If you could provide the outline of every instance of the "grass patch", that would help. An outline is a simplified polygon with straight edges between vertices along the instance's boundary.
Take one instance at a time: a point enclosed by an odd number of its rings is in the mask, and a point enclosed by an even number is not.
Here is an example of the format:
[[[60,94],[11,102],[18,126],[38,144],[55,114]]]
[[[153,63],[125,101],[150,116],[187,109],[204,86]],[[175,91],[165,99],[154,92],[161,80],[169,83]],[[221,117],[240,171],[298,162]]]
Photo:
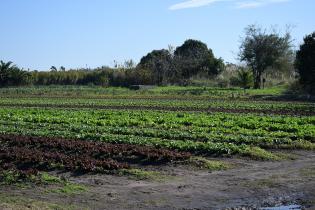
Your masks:
[[[122,176],[126,175],[133,179],[140,180],[149,180],[158,181],[162,181],[168,178],[170,178],[169,176],[161,174],[160,172],[152,171],[148,171],[140,169],[121,169],[123,170],[119,170],[118,174]]]
[[[23,187],[27,185],[26,184],[30,183],[34,183],[39,181],[38,178],[38,176],[30,174],[31,175],[25,174],[20,174],[20,173],[13,170],[5,170],[0,172],[0,185],[14,185]]]
[[[73,195],[83,193],[88,191],[87,187],[86,187],[82,185],[77,184],[68,182],[65,182],[64,185],[65,186],[59,187],[56,189],[49,190],[50,192],[62,194],[69,195]]]
[[[311,150],[315,150],[315,144],[311,142],[304,140],[298,140],[296,141],[295,141],[291,144],[289,144],[279,145],[278,148],[283,149],[294,149]]]
[[[8,171],[10,170],[1,172],[0,177],[0,181],[1,185],[11,185],[17,183],[18,179],[19,179],[19,175],[13,171]]]
[[[220,161],[209,160],[205,158],[201,157],[191,157],[187,163],[198,168],[205,169],[207,169],[211,171],[220,170],[224,170],[228,169],[232,167],[231,164],[230,164]]]
[[[59,177],[51,175],[45,172],[41,173],[40,172],[37,176],[33,175],[31,177],[27,177],[27,179],[21,179],[19,174],[14,172],[15,171],[5,171],[0,174],[0,184],[5,185],[13,185],[18,187],[22,187],[32,186],[28,184],[34,183],[37,184],[55,185],[59,186],[55,189],[49,190],[49,192],[53,192],[58,193],[71,195],[73,194],[77,194],[88,191],[87,190],[85,186],[73,183]]]
[[[279,158],[281,160],[297,160],[298,158],[298,156],[294,154],[281,152],[274,152],[274,154],[276,154]]]
[[[8,195],[4,194],[0,194],[0,209],[6,209],[23,210],[27,209],[34,210],[71,210],[80,209],[76,206],[70,205],[65,205],[57,204],[46,202],[36,200],[23,197]]]
[[[54,176],[44,172],[45,173],[41,173],[41,181],[46,184],[62,183],[64,181],[61,178]]]
[[[79,194],[88,191],[87,187],[86,187],[83,185],[78,184],[69,182],[65,179],[51,175],[47,173],[41,173],[41,179],[42,183],[51,185],[56,184],[59,186],[55,189],[47,190],[50,192],[62,194],[71,195]]]
[[[282,159],[277,155],[267,151],[258,147],[249,147],[251,148],[247,148],[244,150],[239,152],[244,156],[246,156],[256,160],[261,160],[274,161],[278,161]]]
[[[51,175],[46,172],[43,172],[36,175],[22,175],[16,171],[6,170],[7,171],[2,171],[0,174],[0,185],[13,185],[19,187],[26,187],[31,184],[55,184],[66,183],[66,180],[64,180],[56,176]]]

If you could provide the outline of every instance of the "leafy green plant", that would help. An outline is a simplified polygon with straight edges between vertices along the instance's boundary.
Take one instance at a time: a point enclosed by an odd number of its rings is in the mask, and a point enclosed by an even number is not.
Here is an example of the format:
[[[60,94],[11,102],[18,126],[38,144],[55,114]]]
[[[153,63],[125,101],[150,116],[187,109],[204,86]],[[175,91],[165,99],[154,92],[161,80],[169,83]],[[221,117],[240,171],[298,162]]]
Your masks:
[[[83,193],[88,191],[88,188],[83,185],[76,184],[68,182],[65,182],[63,186],[56,189],[50,190],[52,192],[62,194],[69,195],[73,195]]]
[[[233,78],[232,79],[231,83],[233,84],[231,85],[239,86],[244,89],[249,89],[253,84],[253,79],[252,72],[249,70],[245,68],[240,68],[237,73],[237,77]]]

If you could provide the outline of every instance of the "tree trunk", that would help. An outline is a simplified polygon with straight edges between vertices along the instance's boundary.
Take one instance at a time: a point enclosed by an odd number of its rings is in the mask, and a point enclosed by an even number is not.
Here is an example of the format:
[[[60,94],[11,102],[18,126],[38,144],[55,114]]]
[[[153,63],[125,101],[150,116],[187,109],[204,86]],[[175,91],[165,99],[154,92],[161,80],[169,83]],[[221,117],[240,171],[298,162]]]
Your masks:
[[[260,89],[261,87],[261,72],[259,71],[257,71],[254,77],[254,89]]]

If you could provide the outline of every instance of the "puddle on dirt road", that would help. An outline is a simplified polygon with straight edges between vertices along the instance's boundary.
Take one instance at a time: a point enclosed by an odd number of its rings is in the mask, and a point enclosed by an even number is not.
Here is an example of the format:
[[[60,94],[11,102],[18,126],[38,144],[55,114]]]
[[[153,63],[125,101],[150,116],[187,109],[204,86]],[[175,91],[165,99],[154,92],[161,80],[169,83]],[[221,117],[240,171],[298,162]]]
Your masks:
[[[260,208],[260,210],[302,210],[302,207],[298,205],[288,205],[290,206],[286,206],[272,207]]]

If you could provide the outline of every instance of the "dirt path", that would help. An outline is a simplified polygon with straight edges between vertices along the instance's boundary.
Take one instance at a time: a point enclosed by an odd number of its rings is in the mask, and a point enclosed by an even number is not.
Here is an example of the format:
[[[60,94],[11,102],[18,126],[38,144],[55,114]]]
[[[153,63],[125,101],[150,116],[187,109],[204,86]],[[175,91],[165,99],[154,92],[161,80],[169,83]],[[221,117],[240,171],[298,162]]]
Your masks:
[[[5,192],[8,195],[16,195],[44,201],[48,201],[53,203],[72,204],[83,208],[88,207],[92,209],[225,209],[239,207],[248,207],[247,209],[264,206],[272,206],[284,204],[300,204],[310,209],[315,208],[315,152],[293,152],[296,159],[278,162],[264,162],[240,159],[222,159],[225,161],[235,164],[235,168],[224,171],[211,172],[193,169],[186,166],[169,166],[154,168],[170,176],[162,181],[136,181],[127,177],[123,177],[107,175],[85,175],[69,178],[74,182],[88,185],[89,191],[76,195],[64,195],[53,193],[47,193],[43,187],[38,187],[34,189],[27,189],[0,187],[1,192]]]

